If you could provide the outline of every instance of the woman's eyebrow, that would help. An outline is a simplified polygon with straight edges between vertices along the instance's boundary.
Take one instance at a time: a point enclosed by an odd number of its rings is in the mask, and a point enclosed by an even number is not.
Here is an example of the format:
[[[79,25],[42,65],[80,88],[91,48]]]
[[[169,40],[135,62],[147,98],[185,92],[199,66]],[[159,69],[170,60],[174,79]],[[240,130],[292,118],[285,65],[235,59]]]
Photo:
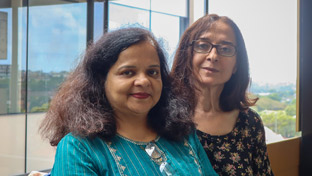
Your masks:
[[[222,44],[226,44],[230,45],[235,46],[233,42],[223,40],[219,43]]]
[[[226,44],[230,45],[235,46],[234,42],[226,41],[227,40],[223,40],[217,43],[220,44]],[[199,40],[201,40],[211,42],[209,38],[199,38]]]
[[[160,68],[160,65],[150,65],[149,67],[151,68],[156,67]]]
[[[124,65],[126,66],[122,66],[117,69],[118,71],[122,69],[136,68],[136,66],[128,65]]]
[[[210,42],[209,38],[207,38],[201,37],[203,38],[199,38],[198,40],[202,40]]]

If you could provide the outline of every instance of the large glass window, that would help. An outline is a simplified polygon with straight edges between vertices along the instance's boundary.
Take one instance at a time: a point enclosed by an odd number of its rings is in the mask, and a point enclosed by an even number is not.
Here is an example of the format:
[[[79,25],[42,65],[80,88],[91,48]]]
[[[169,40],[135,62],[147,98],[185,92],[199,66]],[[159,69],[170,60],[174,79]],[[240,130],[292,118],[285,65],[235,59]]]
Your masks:
[[[255,108],[260,114],[265,125],[267,142],[272,142],[300,135],[296,131],[296,92],[297,64],[297,1],[269,0],[260,0],[256,1],[242,0],[233,1],[219,0],[209,0],[209,13],[215,13],[228,16],[238,24],[244,37],[248,53],[252,80],[251,93],[260,98]]]
[[[51,147],[47,141],[43,141],[38,133],[38,128],[41,121],[44,117],[50,101],[61,82],[65,79],[69,72],[74,68],[77,63],[78,59],[86,47],[86,35],[87,3],[67,3],[57,4],[53,1],[47,2],[43,5],[34,0],[29,0],[28,42],[28,53],[27,106],[28,111],[27,122],[27,171],[47,169],[52,167],[54,157],[55,149]]]
[[[25,114],[19,114],[25,111],[25,69],[26,51],[25,47],[26,43],[26,23],[27,9],[23,5],[22,0],[17,0],[15,1],[1,1],[0,6],[0,98],[0,140],[2,141],[0,147],[0,175],[9,175],[15,173],[20,173],[24,171],[25,151]]]
[[[94,2],[82,0],[77,1],[59,0],[13,0],[1,0],[0,7],[0,112],[0,140],[5,142],[0,145],[0,175],[8,175],[19,174],[36,170],[52,169],[54,160],[55,148],[50,146],[48,140],[43,140],[38,132],[39,124],[44,117],[50,101],[58,87],[76,65],[87,45],[87,34],[89,39],[97,40],[104,33],[104,16],[105,2],[98,1]],[[133,26],[142,27],[152,31],[162,42],[169,55],[173,56],[180,37],[188,23],[187,8],[186,1],[176,1],[172,2],[152,0],[137,0],[131,1],[118,0],[109,2],[108,31],[127,26]],[[87,26],[88,19],[93,19],[93,27]],[[162,8],[165,4],[167,8]]]

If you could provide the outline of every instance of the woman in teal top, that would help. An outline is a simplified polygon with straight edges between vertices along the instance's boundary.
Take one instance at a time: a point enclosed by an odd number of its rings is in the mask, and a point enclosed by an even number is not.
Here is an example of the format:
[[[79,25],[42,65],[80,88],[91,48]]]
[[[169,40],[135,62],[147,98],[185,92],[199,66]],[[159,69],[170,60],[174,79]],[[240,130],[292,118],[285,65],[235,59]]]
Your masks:
[[[170,92],[170,82],[164,53],[152,35],[147,30],[136,28],[129,28],[114,31],[106,34],[94,44],[88,47],[84,56],[80,63],[63,84],[51,102],[49,110],[41,126],[41,133],[49,139],[52,146],[57,146],[55,161],[51,175],[166,175],[217,175],[211,165],[194,132],[194,124],[186,115],[179,99],[172,96]]]
[[[204,152],[196,136],[192,135],[180,142],[171,141],[161,137],[157,137],[154,142],[140,142],[129,139],[117,134],[111,141],[105,141],[100,138],[84,138],[73,136],[72,134],[68,134],[62,139],[58,145],[54,166],[52,171],[52,175],[107,175],[111,176],[116,175],[147,175],[151,176],[164,175],[190,175],[194,176],[198,175],[216,175],[212,169],[211,169],[209,161]],[[154,162],[145,150],[148,145],[154,145],[159,147],[159,151],[163,152],[164,157],[160,163]],[[163,162],[168,164],[166,168],[161,173],[160,166]]]

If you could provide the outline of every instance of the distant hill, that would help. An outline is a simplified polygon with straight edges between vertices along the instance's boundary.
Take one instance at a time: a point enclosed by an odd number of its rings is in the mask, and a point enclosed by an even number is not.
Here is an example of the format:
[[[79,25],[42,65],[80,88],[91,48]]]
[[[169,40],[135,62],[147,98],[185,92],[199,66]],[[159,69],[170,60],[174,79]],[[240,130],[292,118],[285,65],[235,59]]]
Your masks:
[[[288,83],[269,84],[261,84],[254,82],[252,82],[249,91],[255,94],[264,93],[269,93],[286,92],[295,92],[296,90],[296,84]]]
[[[260,97],[260,98],[257,103],[256,105],[256,109],[259,111],[266,110],[283,110],[285,109],[287,105],[279,101],[271,99],[272,98],[266,97]]]

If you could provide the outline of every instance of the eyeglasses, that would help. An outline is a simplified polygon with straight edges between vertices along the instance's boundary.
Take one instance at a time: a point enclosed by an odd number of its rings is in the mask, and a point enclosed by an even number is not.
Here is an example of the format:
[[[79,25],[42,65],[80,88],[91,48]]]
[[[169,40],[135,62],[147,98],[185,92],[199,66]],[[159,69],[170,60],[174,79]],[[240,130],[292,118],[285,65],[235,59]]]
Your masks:
[[[170,171],[172,170],[169,164],[167,161],[166,155],[162,152],[154,142],[151,142],[147,144],[145,148],[146,153],[149,155],[152,160],[160,166],[160,168],[159,168],[162,175],[167,176],[171,176],[174,174]]]
[[[221,44],[215,45],[211,43],[206,40],[202,39],[197,39],[199,40],[195,40],[189,45],[193,46],[193,50],[196,52],[201,53],[207,53],[211,52],[212,48],[216,48],[218,54],[222,56],[230,57],[235,55],[236,53],[236,48],[234,45],[228,44]]]

